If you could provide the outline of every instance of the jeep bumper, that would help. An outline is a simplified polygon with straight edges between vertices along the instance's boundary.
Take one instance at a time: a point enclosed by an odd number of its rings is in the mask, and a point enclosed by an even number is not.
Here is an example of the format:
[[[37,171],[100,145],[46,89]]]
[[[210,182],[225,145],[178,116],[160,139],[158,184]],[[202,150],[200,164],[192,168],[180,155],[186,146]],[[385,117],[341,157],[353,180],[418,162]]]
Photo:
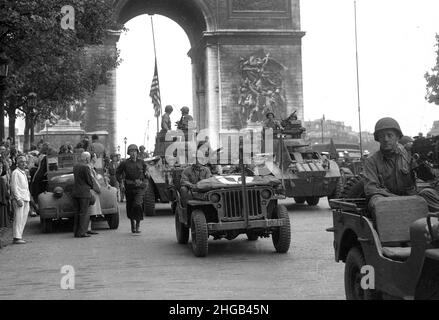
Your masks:
[[[262,220],[249,220],[248,224],[244,221],[223,222],[217,223],[209,223],[207,224],[209,232],[220,231],[230,230],[249,229],[266,229],[274,227],[279,227],[287,224],[286,220],[280,219],[266,219]]]

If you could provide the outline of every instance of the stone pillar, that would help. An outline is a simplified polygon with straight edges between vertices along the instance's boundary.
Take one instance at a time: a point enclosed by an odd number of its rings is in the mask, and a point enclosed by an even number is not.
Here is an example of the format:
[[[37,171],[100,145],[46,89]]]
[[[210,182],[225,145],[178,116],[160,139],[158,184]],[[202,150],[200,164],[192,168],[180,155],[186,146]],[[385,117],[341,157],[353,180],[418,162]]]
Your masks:
[[[116,70],[112,70],[107,73],[108,84],[98,86],[93,95],[87,98],[85,123],[84,126],[85,131],[90,132],[107,132],[109,137],[105,146],[109,152],[114,152],[116,147],[117,131],[116,88]],[[87,51],[94,52],[116,52],[117,48],[116,45],[120,35],[120,31],[108,31],[108,37],[103,45],[90,47]]]
[[[207,44],[205,49],[206,63],[205,71],[206,73],[206,91],[207,95],[206,98],[207,104],[205,108],[206,118],[207,120],[205,129],[207,129],[209,133],[210,142],[213,148],[218,145],[218,141],[220,129],[220,93],[219,82],[218,45]]]

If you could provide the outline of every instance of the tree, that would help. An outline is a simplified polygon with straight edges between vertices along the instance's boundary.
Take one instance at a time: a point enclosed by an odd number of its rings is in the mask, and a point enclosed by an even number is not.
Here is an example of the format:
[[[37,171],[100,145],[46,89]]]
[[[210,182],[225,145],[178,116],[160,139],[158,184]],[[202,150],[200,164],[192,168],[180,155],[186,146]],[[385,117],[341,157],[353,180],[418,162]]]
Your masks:
[[[62,13],[61,8],[65,5],[65,1],[57,0],[0,0],[0,46],[12,60],[10,76],[7,80],[8,90],[6,96],[6,110],[8,114],[10,135],[14,137],[16,117],[21,115],[26,117],[27,129],[26,136],[33,127],[37,119],[47,119],[55,108],[66,108],[75,101],[80,100],[94,92],[98,85],[107,83],[107,73],[119,65],[119,53],[99,53],[99,51],[86,50],[92,46],[102,45],[107,34],[107,30],[119,30],[123,28],[115,22],[113,9],[111,1],[99,0],[72,0],[68,2],[75,10],[75,30],[64,30],[61,26]],[[27,97],[30,92],[36,92],[38,96],[37,108],[30,108],[27,103]]]
[[[426,88],[427,88],[426,100],[430,103],[435,103],[433,104],[439,105],[439,36],[437,33],[436,35],[436,45],[435,45],[437,49],[436,52],[436,62],[435,66],[431,69],[431,73],[427,72],[425,75],[425,78],[427,82]]]

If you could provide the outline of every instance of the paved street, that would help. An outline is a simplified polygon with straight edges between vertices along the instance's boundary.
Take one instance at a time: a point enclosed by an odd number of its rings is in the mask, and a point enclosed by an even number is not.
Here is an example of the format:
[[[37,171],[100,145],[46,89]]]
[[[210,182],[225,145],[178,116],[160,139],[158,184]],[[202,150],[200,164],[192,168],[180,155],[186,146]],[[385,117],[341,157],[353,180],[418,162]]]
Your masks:
[[[285,200],[292,224],[292,246],[288,254],[282,255],[275,253],[271,238],[248,242],[245,235],[233,240],[209,241],[209,255],[205,258],[195,258],[191,252],[190,243],[186,246],[177,244],[174,231],[174,221],[168,205],[159,205],[159,216],[144,218],[141,235],[132,235],[125,212],[124,204],[121,205],[121,222],[118,230],[108,230],[106,223],[100,222],[94,226],[100,234],[90,238],[78,239],[74,238],[67,225],[60,225],[53,234],[41,234],[39,227],[39,218],[30,218],[24,236],[29,242],[25,245],[12,245],[0,250],[0,299],[214,299],[344,299],[343,276],[343,263],[335,263],[333,258],[332,235],[324,230],[332,224],[332,217],[326,199],[321,199],[320,205],[315,208],[295,204],[293,200]],[[61,290],[60,283],[63,275],[60,271],[63,265],[72,265],[75,270],[75,290]]]

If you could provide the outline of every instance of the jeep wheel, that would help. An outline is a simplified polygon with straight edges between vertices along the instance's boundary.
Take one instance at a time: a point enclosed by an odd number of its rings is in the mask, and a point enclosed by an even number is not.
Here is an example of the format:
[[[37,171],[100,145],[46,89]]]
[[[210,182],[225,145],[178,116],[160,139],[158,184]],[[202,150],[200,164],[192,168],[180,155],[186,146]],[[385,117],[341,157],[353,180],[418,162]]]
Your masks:
[[[253,232],[249,231],[247,232],[246,233],[248,241],[257,241],[259,237],[258,235]]]
[[[41,226],[43,234],[44,233],[51,233],[53,229],[53,220],[49,218],[49,219],[40,218]]]
[[[105,217],[109,226],[109,228],[113,230],[118,229],[119,223],[119,208],[118,208],[116,213],[115,214],[107,215]]]
[[[181,223],[179,219],[178,212],[175,210],[173,210],[173,212],[175,216],[175,226],[177,242],[180,244],[186,244],[188,243],[189,235],[189,229],[185,224]]]
[[[282,226],[275,229],[272,234],[272,241],[275,248],[278,253],[284,253],[288,252],[290,245],[291,237],[290,222],[288,212],[284,205],[278,205],[275,210],[274,214],[274,218],[283,219],[287,223]]]
[[[143,204],[144,214],[146,216],[155,216],[155,196],[153,182],[149,180],[146,187],[145,192]]]
[[[208,252],[208,232],[206,220],[204,213],[200,210],[194,210],[191,215],[191,234],[192,246],[193,252],[196,257],[205,257]]]
[[[305,201],[306,200],[305,197],[294,197],[294,201],[298,204],[303,204]]]
[[[318,197],[308,197],[307,196],[306,201],[309,206],[316,206],[319,202],[320,198]]]
[[[379,293],[375,290],[363,290],[361,286],[361,280],[364,275],[361,272],[362,267],[367,264],[361,250],[357,247],[352,247],[347,256],[345,264],[345,271],[344,275],[346,299],[349,300],[375,300],[380,299]]]

